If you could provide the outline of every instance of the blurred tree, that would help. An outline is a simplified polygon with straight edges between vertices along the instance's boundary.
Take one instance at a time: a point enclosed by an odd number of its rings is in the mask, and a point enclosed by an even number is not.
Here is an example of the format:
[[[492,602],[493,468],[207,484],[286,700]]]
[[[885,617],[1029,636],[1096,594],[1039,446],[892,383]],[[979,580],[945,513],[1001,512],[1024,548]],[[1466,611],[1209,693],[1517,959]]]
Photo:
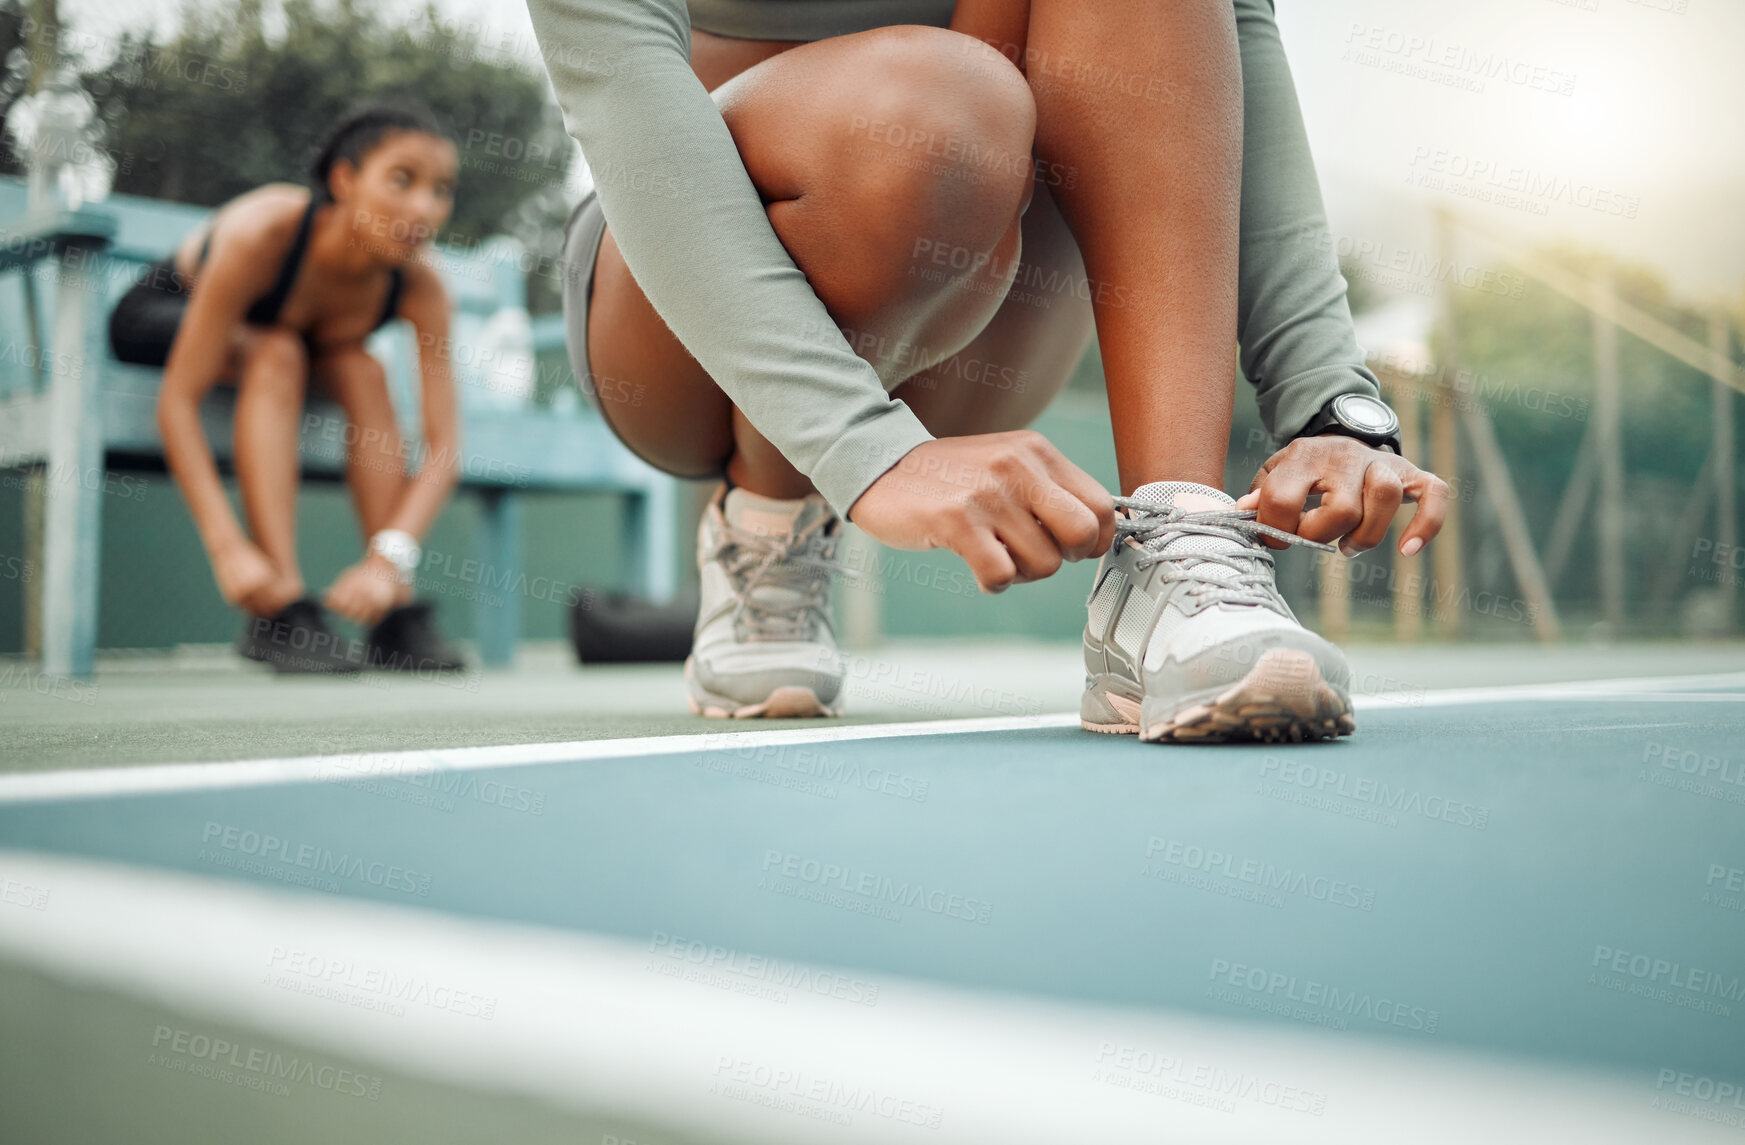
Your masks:
[[[1355,316],[1375,308],[1389,300],[1389,296],[1385,290],[1372,282],[1371,277],[1363,273],[1360,261],[1347,255],[1339,260],[1340,271],[1347,284],[1347,300],[1351,313]]]
[[[0,77],[0,123],[4,123],[13,103],[27,93],[31,69],[29,34],[31,22],[22,0],[0,0],[0,66],[4,66],[4,75]],[[6,146],[0,146],[0,174],[13,175],[24,174],[23,164],[13,154],[9,139]]]
[[[1593,323],[1585,308],[1529,278],[1518,292],[1457,291],[1456,304],[1469,392],[1488,407],[1537,540],[1543,547],[1591,416],[1595,371]],[[1626,581],[1633,596],[1654,584],[1669,553],[1686,543],[1678,529],[1711,446],[1711,384],[1705,374],[1622,332],[1618,339],[1628,544]],[[1664,278],[1649,268],[1620,262],[1601,252],[1557,246],[1540,253],[1584,278],[1608,266],[1620,299],[1678,329],[1699,343],[1707,342],[1707,315],[1674,299]],[[1557,591],[1559,599],[1588,605],[1598,599],[1592,524],[1578,535],[1574,559]],[[1735,401],[1736,441],[1745,439],[1745,410]],[[1704,585],[1688,578],[1678,583],[1680,594]]]
[[[455,213],[442,239],[469,245],[506,228],[524,201],[544,188],[562,184],[568,172],[570,145],[541,73],[517,62],[486,58],[474,34],[443,26],[431,9],[412,28],[387,24],[368,0],[286,0],[282,35],[265,35],[259,0],[246,0],[214,10],[190,10],[180,30],[165,42],[126,32],[115,41],[113,57],[87,66],[85,81],[109,126],[108,141],[118,166],[116,192],[215,206],[267,181],[305,181],[308,166],[327,131],[354,104],[374,97],[420,100],[453,128],[462,168]],[[0,0],[0,50],[19,38],[18,0]]]

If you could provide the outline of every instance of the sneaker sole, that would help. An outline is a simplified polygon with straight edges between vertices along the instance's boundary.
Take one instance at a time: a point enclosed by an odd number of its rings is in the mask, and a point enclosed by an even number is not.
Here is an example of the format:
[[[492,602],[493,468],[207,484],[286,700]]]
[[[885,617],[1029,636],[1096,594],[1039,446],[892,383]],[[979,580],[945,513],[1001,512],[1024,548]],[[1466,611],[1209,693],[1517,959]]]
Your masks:
[[[707,693],[698,687],[692,674],[691,662],[687,660],[685,667],[688,706],[694,714],[712,719],[801,718],[835,717],[841,714],[840,709],[833,709],[821,702],[812,688],[796,685],[777,687],[762,702],[743,704],[725,697]]]
[[[1207,701],[1189,704],[1168,719],[1145,726],[1140,737],[1145,742],[1207,743],[1240,741],[1297,742],[1335,738],[1352,734],[1356,727],[1348,700],[1324,678],[1313,656],[1304,651],[1275,648],[1264,653],[1245,677]]]
[[[1114,692],[1094,681],[1081,702],[1081,729],[1101,734],[1138,734],[1141,708],[1140,701]],[[1098,707],[1114,715],[1113,719],[1094,718]]]
[[[238,650],[239,658],[250,664],[258,665],[263,669],[279,676],[292,675],[357,675],[364,670],[362,665],[338,665],[314,664],[292,658],[276,659],[269,656],[252,655]]]

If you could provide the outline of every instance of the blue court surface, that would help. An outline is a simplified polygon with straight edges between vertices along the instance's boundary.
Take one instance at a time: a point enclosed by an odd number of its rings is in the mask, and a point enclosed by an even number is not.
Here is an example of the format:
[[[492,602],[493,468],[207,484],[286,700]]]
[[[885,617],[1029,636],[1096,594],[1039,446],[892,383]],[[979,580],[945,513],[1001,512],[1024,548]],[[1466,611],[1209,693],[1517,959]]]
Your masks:
[[[1162,747],[1083,733],[1067,715],[743,731],[624,740],[0,776],[0,1101],[6,1142],[198,1141],[945,1142],[1696,1142],[1745,1140],[1745,673],[1702,677],[1426,692],[1364,700],[1355,739],[1312,746]]]

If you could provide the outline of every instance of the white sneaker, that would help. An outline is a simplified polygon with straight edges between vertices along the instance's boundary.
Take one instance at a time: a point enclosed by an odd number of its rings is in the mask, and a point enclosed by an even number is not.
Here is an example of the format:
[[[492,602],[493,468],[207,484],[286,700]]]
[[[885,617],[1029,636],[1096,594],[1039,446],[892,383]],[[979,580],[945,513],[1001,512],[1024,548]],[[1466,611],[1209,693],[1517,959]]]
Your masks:
[[[1220,490],[1190,482],[1158,482],[1116,501],[1126,514],[1118,521],[1116,542],[1101,563],[1088,604],[1089,616],[1084,642],[1087,675],[1080,724],[1091,731],[1138,734],[1146,741],[1304,740],[1345,736],[1356,729],[1349,699],[1349,669],[1339,648],[1303,628],[1277,590],[1273,558],[1261,535],[1332,552],[1334,548],[1261,525]]]
[[[836,649],[830,606],[830,581],[841,569],[833,558],[841,523],[824,499],[816,494],[800,500],[774,500],[737,488],[716,494],[703,513],[697,542],[702,597],[692,651],[684,668],[692,711],[714,718],[833,716],[845,671]]]

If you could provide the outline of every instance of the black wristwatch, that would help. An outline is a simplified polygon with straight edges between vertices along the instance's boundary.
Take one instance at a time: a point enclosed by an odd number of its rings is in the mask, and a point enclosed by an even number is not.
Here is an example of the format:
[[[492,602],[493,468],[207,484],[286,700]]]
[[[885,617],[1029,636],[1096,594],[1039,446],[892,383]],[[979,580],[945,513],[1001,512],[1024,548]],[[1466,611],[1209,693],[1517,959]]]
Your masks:
[[[1399,435],[1400,424],[1393,410],[1378,398],[1366,394],[1346,393],[1334,397],[1294,438],[1303,438],[1328,433],[1350,436],[1377,448],[1387,448],[1397,455],[1402,453]]]

